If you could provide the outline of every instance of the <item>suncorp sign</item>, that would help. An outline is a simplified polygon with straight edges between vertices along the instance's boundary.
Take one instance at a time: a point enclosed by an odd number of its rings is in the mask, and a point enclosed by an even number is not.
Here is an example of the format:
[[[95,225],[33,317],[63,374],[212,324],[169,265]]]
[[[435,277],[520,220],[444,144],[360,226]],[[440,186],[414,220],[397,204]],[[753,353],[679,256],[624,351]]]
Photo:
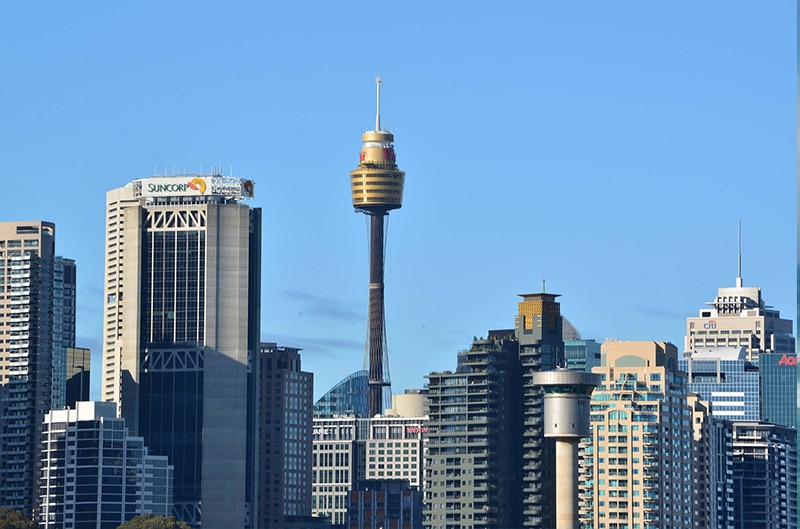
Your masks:
[[[184,179],[177,177],[172,178],[153,178],[142,180],[142,196],[195,196],[205,194],[207,187],[205,179],[201,177],[188,178]]]

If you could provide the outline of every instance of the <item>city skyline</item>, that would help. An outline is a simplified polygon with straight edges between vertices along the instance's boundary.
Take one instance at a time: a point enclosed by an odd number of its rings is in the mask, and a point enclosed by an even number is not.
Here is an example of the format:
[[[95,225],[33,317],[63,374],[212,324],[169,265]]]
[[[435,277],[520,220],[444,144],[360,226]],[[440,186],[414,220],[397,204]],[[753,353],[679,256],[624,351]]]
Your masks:
[[[7,174],[0,202],[0,221],[42,219],[55,223],[61,253],[77,260],[78,346],[92,348],[93,368],[99,367],[102,340],[104,192],[151,174],[220,172],[255,181],[255,196],[248,206],[263,208],[262,340],[302,349],[304,368],[315,373],[315,397],[363,365],[368,272],[362,217],[352,214],[347,173],[358,163],[359,135],[372,126],[375,74],[383,77],[382,123],[395,134],[398,156],[407,175],[404,212],[389,223],[386,262],[386,324],[393,392],[423,386],[425,373],[447,369],[453,354],[487,329],[511,327],[518,293],[536,291],[545,279],[548,292],[561,294],[562,313],[589,339],[667,340],[681,348],[686,321],[737,277],[737,221],[742,220],[742,278],[745,286],[761,286],[765,301],[789,318],[796,306],[796,81],[796,5],[723,3],[648,6],[621,2],[610,5],[509,5],[508,9],[374,6],[369,17],[382,23],[381,39],[365,38],[363,5],[354,3],[320,6],[311,13],[292,5],[216,7],[212,4],[119,6],[92,3],[63,10],[47,5],[5,7],[0,65],[12,81],[0,88],[7,109],[0,135]]]

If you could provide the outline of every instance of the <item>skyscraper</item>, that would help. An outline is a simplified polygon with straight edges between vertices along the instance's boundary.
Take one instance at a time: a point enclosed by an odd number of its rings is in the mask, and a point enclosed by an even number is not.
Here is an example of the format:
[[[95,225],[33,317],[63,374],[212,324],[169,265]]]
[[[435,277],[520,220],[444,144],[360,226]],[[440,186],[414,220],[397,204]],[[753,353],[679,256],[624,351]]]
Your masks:
[[[0,222],[0,326],[7,337],[0,344],[0,393],[2,397],[0,420],[0,506],[23,510],[30,514],[37,508],[39,460],[39,443],[44,417],[53,404],[54,395],[63,402],[64,376],[60,372],[54,373],[54,366],[63,367],[66,347],[74,346],[74,319],[71,330],[60,317],[66,313],[74,314],[75,307],[74,286],[61,275],[56,279],[56,261],[65,266],[59,271],[74,270],[74,261],[55,257],[55,224],[42,221],[21,222]]]
[[[523,506],[523,527],[552,527],[555,523],[555,440],[544,436],[544,409],[542,388],[534,380],[535,373],[565,366],[562,318],[557,294],[543,292],[520,295],[523,299],[518,305],[518,311],[515,321],[515,333],[520,346],[519,350],[522,378],[523,424],[522,428],[523,456],[522,466]]]
[[[602,375],[602,382],[591,395],[591,420],[593,432],[582,463],[584,504],[581,514],[582,527],[599,527],[599,522],[607,523],[606,527],[632,527],[636,522],[644,529],[689,529],[693,527],[693,485],[692,410],[688,405],[685,377],[678,371],[677,347],[667,342],[604,342],[602,346],[604,365],[593,369],[593,373]]]
[[[258,516],[253,496],[256,481],[255,438],[257,370],[259,345],[261,211],[240,203],[253,195],[253,181],[215,174],[163,176],[137,180],[107,193],[104,343],[102,399],[116,402],[129,428],[144,438],[152,453],[168,456],[175,469],[174,512],[179,519],[206,529],[249,527]]]
[[[391,393],[388,366],[388,355],[386,343],[384,300],[385,225],[389,212],[402,206],[405,173],[397,168],[392,133],[381,128],[380,119],[380,92],[381,80],[379,76],[376,80],[377,92],[377,104],[375,130],[365,132],[362,136],[362,146],[358,168],[350,172],[353,207],[369,217],[370,276],[369,283],[369,310],[367,335],[367,344],[369,371],[369,410],[370,416],[382,413],[385,408],[391,406]]]
[[[300,521],[311,516],[312,476],[313,374],[302,371],[300,349],[278,345],[273,342],[262,342],[259,358],[260,365],[259,455],[258,511],[259,517],[257,528],[282,529],[301,526]]]
[[[785,353],[796,353],[795,340],[792,334],[792,321],[780,317],[780,312],[766,304],[761,295],[761,287],[743,287],[741,268],[741,252],[739,252],[739,263],[735,286],[719,288],[715,300],[706,304],[710,308],[700,309],[698,317],[687,318],[684,352],[687,354],[699,347],[747,347],[747,360],[756,362],[760,352]]]
[[[466,528],[483,529],[520,527],[522,496],[520,484],[520,427],[521,419],[519,367],[519,344],[512,330],[491,331],[486,339],[475,339],[469,349],[458,353],[456,370],[430,373],[428,378],[428,446],[425,461],[425,526],[430,529]]]

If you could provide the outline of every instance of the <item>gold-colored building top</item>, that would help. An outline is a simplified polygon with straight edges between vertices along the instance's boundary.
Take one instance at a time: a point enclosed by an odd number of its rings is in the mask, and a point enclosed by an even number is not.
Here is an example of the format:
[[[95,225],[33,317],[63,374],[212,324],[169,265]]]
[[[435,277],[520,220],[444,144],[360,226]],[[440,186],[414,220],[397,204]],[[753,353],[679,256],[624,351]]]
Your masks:
[[[376,80],[377,90],[377,105],[375,130],[365,132],[362,136],[362,146],[358,168],[350,172],[351,178],[351,190],[354,209],[368,212],[385,212],[402,206],[405,173],[397,168],[396,159],[393,142],[394,138],[393,134],[387,131],[381,130],[380,121],[380,90],[381,80],[379,76]]]

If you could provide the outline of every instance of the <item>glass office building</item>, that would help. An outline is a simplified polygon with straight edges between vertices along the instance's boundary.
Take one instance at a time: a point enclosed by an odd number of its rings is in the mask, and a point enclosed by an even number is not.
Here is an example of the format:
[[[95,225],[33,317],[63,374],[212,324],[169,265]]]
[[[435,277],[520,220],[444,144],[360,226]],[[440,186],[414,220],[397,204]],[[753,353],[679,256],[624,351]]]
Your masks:
[[[747,360],[747,350],[743,347],[714,347],[697,349],[687,358],[679,359],[679,369],[687,374],[688,384],[688,391],[698,394],[700,398],[711,403],[712,417],[733,420],[760,420],[759,399],[759,370],[758,365]]]

